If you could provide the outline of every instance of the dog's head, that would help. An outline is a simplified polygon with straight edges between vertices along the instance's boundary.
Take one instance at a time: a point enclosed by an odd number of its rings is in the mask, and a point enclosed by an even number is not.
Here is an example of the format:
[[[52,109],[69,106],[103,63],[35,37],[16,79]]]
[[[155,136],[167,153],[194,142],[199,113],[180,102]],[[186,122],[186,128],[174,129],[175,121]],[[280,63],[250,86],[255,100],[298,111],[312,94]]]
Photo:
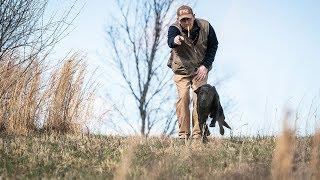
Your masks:
[[[203,109],[209,109],[212,103],[214,98],[213,87],[210,85],[208,84],[207,84],[200,86],[197,90],[193,91],[197,94],[197,104],[200,111]]]

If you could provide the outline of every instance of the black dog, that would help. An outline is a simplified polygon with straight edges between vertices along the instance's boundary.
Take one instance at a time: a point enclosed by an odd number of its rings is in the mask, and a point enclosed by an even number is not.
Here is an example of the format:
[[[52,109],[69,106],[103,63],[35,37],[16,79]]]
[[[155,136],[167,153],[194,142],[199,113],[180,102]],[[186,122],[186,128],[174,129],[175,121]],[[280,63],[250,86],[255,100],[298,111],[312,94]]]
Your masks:
[[[225,118],[222,106],[221,106],[218,93],[215,87],[208,84],[205,84],[194,91],[197,95],[197,108],[199,120],[200,130],[201,128],[202,136],[203,140],[206,140],[206,136],[210,135],[210,133],[206,124],[209,114],[212,119],[212,120],[209,126],[211,127],[215,127],[215,124],[217,120],[219,125],[221,135],[224,135],[224,130],[223,126],[227,127],[227,128],[231,129],[229,125],[225,122]]]

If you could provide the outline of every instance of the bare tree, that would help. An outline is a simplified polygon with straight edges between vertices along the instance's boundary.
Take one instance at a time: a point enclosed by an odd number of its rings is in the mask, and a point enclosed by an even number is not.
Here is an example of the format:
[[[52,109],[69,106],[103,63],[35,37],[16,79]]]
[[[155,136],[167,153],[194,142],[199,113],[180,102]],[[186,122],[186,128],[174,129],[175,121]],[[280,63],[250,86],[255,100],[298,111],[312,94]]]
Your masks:
[[[0,106],[7,113],[1,114],[0,125],[0,129],[3,129],[8,119],[10,110],[8,108],[8,104],[14,97],[12,90],[12,87],[14,87],[21,82],[22,77],[27,77],[26,81],[21,86],[22,89],[28,89],[33,81],[39,77],[46,69],[47,64],[45,61],[54,46],[64,37],[69,33],[68,29],[74,20],[78,15],[81,10],[74,12],[74,7],[77,3],[77,0],[72,1],[72,5],[68,9],[57,16],[55,11],[52,15],[47,14],[47,6],[50,0],[0,0],[0,66],[2,67],[0,71],[0,83],[2,87],[0,89],[0,97],[1,101]],[[36,89],[32,90],[37,93],[40,89]]]
[[[175,14],[173,10],[175,6],[175,0],[144,0],[132,1],[118,0],[117,3],[121,17],[115,18],[114,22],[108,25],[106,30],[108,46],[113,50],[113,57],[109,61],[124,81],[124,88],[126,88],[136,104],[136,108],[139,113],[138,121],[140,134],[144,136],[148,136],[152,129],[164,134],[170,134],[174,133],[174,128],[176,124],[174,117],[175,111],[173,107],[174,103],[170,102],[172,99],[172,84],[171,80],[172,74],[166,64],[169,52],[169,48],[165,47],[166,43],[166,36],[168,27],[172,21]],[[132,124],[132,118],[124,116],[125,108],[116,108],[124,121],[130,125],[134,130],[135,128]]]
[[[57,19],[54,14],[50,16],[46,14],[46,11],[49,0],[0,0],[0,56],[1,61],[5,57],[17,56],[18,53],[20,58],[19,64],[23,63],[41,54],[45,56],[52,47],[68,34],[67,30],[80,11],[71,17],[71,13],[74,9],[76,1],[74,1],[73,5]]]

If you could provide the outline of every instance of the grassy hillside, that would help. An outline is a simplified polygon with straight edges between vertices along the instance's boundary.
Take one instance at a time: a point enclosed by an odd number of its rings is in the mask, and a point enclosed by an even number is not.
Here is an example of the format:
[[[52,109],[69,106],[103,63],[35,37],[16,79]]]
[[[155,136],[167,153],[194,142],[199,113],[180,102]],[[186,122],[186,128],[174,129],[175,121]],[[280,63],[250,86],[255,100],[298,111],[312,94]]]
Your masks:
[[[0,135],[0,178],[62,178],[103,179],[108,178],[123,179],[127,178],[132,179],[210,179],[214,178],[223,179],[257,179],[286,178],[307,179],[319,177],[319,143],[314,146],[313,144],[320,139],[311,137],[297,138],[284,133],[278,140],[273,137],[257,137],[251,138],[247,137],[223,139],[218,138],[212,139],[207,144],[191,141],[181,141],[173,138],[157,137],[142,139],[138,137],[127,137],[75,135],[61,135],[53,134],[49,135],[39,134],[24,136],[18,136]]]

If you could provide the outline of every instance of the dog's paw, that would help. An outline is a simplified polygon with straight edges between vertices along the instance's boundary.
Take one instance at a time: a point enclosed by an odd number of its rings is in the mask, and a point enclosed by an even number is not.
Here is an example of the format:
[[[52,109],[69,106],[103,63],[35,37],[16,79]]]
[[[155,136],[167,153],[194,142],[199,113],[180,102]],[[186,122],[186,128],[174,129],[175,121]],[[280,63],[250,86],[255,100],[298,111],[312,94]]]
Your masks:
[[[205,136],[210,136],[210,134],[211,134],[207,125],[205,127]]]
[[[224,135],[224,129],[221,125],[220,130],[220,134],[223,135]]]
[[[217,120],[212,119],[211,123],[210,123],[209,127],[215,127],[216,121]]]

